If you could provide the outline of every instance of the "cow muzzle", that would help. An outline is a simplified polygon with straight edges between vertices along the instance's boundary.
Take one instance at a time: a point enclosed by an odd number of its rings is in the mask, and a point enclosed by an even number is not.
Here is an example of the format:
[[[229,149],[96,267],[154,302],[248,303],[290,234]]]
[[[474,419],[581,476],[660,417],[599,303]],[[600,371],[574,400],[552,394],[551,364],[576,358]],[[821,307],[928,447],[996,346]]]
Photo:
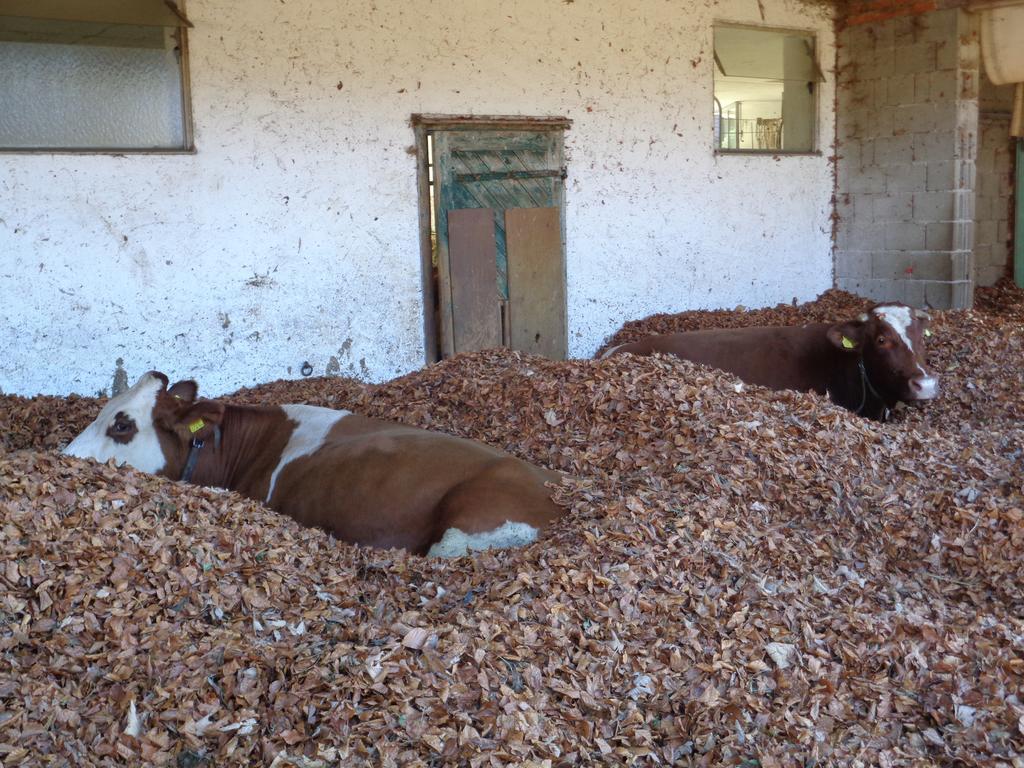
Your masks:
[[[938,379],[933,376],[927,375],[925,376],[920,376],[910,380],[908,384],[911,399],[919,401],[930,400],[936,398],[939,392]]]

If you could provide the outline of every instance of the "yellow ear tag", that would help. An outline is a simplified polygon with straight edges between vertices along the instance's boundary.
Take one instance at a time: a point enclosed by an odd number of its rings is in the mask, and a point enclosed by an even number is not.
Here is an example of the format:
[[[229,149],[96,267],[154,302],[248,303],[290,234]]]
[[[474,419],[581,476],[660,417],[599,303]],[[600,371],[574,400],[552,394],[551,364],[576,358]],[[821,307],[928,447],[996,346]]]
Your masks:
[[[925,337],[930,337],[932,336],[932,332],[928,329],[925,329],[924,332]]]
[[[189,425],[189,429],[190,433],[194,434],[200,430],[205,426],[205,422],[201,419],[199,419]]]
[[[842,345],[845,349],[854,349],[856,345],[852,340],[845,336],[843,336],[841,341]]]

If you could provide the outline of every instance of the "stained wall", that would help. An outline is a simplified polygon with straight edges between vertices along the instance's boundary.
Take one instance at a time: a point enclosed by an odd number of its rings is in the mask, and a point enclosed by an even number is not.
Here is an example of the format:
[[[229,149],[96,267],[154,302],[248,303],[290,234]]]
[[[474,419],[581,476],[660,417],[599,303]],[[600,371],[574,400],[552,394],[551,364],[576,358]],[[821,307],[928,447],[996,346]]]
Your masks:
[[[736,0],[687,4],[659,0],[583,3],[525,0],[495,4],[390,0],[356,6],[320,0],[243,4],[226,0],[189,0],[191,69],[195,154],[137,155],[6,154],[0,163],[0,390],[18,393],[93,393],[110,388],[118,358],[131,379],[151,368],[198,380],[207,395],[309,371],[384,380],[422,366],[425,354],[416,165],[410,116],[414,113],[557,116],[568,117],[566,223],[569,354],[588,357],[622,322],[654,313],[742,305],[753,307],[811,298],[833,285],[831,144],[834,133],[833,29],[829,11],[794,0]],[[716,156],[712,149],[712,24],[717,20],[814,30],[826,79],[818,93],[819,153],[799,156]]]

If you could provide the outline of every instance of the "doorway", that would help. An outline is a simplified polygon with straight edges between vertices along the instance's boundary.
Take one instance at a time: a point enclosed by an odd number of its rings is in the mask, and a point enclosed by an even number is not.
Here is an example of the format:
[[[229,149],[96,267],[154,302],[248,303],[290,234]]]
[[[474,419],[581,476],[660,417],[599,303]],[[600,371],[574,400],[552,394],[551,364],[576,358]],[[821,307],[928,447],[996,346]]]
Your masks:
[[[423,257],[427,362],[460,353],[495,347],[503,347],[563,360],[567,353],[564,188],[564,133],[570,122],[559,118],[455,118],[414,116],[419,162],[421,241]]]

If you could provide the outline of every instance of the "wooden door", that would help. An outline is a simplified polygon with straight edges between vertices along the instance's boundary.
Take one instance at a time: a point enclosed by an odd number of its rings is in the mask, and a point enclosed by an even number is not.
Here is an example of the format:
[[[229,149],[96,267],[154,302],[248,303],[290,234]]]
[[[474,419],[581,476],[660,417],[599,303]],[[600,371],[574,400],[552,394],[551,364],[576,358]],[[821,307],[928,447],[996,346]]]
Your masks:
[[[564,360],[567,350],[565,295],[563,146],[561,130],[452,130],[433,132],[434,186],[437,236],[440,350],[443,356],[501,345]]]

